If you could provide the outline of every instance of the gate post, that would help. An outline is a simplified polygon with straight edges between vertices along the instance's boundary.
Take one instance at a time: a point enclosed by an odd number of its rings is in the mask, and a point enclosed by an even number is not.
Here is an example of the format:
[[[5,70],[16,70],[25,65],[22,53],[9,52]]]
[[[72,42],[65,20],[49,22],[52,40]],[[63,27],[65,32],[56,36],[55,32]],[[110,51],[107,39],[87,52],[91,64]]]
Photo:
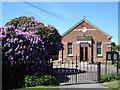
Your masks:
[[[76,57],[76,70],[78,66],[77,65],[77,54]]]
[[[76,57],[76,73],[77,71],[77,66],[78,68],[77,63],[77,54]],[[76,83],[77,81],[77,73],[76,75]]]
[[[101,62],[98,62],[97,65],[97,74],[98,78],[96,79],[98,79],[98,83],[100,83],[101,70]]]
[[[117,73],[119,73],[119,53],[117,53]]]
[[[117,61],[117,73],[119,73],[119,58]]]
[[[63,49],[62,51],[62,65],[63,63]]]

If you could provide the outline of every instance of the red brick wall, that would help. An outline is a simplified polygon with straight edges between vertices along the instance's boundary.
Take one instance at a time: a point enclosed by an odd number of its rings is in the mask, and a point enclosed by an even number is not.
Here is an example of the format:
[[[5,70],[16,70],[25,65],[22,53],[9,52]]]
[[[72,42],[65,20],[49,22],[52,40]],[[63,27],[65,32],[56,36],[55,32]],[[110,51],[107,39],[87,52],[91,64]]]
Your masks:
[[[83,23],[75,28],[76,29],[81,29],[82,27],[86,27],[88,29],[95,29],[97,30],[91,30],[87,31],[85,35],[88,36],[86,35],[92,36],[93,40],[94,40],[93,49],[93,58],[94,56],[93,60],[97,60],[96,61],[100,59],[101,60],[105,60],[106,56],[106,51],[110,51],[112,49],[107,46],[111,44],[107,44],[104,42],[111,42],[111,40],[107,39],[107,36],[102,32],[98,30],[97,29],[85,22],[83,22]],[[81,45],[77,44],[77,39],[76,41],[78,35],[79,36],[83,36],[84,33],[81,31],[74,31],[74,30],[68,33],[64,36],[63,35],[62,42],[64,44],[64,48],[63,55],[64,55],[63,58],[70,58],[67,54],[67,50],[68,52],[67,47],[67,43],[73,43],[73,55],[75,56],[76,55],[80,55],[80,46]],[[96,43],[98,42],[102,42],[102,55],[104,56],[100,57],[97,57],[96,50]],[[60,50],[59,57],[60,59],[61,57],[61,52]],[[91,53],[91,50],[89,47],[89,53]],[[89,55],[91,58],[91,54]]]

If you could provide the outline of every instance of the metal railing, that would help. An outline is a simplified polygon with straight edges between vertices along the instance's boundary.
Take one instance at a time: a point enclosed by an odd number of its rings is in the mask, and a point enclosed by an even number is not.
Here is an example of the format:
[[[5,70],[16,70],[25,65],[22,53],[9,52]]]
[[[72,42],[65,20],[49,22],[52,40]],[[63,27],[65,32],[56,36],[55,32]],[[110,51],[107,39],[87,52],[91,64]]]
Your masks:
[[[80,60],[80,56],[76,55],[77,56],[74,56],[70,59],[64,58],[64,60],[60,62],[57,63],[53,63],[53,67],[54,73],[57,77],[58,78],[58,82],[62,84],[66,84],[79,83],[93,83],[100,82],[100,78],[102,74],[107,74],[119,72],[116,70],[118,70],[117,67],[110,62],[106,62],[106,60],[105,59],[98,62],[92,63],[91,64],[91,59],[90,59],[87,61],[82,61]]]

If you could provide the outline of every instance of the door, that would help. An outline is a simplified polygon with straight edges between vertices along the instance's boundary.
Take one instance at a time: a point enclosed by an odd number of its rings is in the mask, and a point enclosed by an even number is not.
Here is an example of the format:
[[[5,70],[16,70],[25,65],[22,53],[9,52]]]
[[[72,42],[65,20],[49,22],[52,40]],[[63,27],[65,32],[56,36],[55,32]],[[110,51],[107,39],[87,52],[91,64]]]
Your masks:
[[[88,59],[88,46],[81,46],[80,49],[80,60],[83,61],[87,61]]]

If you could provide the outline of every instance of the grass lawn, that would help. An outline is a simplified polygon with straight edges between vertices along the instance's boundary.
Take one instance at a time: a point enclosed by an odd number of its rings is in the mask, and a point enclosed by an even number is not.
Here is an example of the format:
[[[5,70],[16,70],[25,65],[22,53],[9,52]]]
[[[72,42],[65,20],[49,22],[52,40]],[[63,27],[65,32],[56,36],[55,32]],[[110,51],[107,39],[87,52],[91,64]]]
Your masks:
[[[37,86],[33,87],[28,87],[24,88],[12,89],[15,90],[37,90],[35,89],[40,90],[61,90],[56,86]]]
[[[120,90],[120,79],[119,81],[115,81],[102,83],[102,85],[110,88],[116,88],[113,90]]]

